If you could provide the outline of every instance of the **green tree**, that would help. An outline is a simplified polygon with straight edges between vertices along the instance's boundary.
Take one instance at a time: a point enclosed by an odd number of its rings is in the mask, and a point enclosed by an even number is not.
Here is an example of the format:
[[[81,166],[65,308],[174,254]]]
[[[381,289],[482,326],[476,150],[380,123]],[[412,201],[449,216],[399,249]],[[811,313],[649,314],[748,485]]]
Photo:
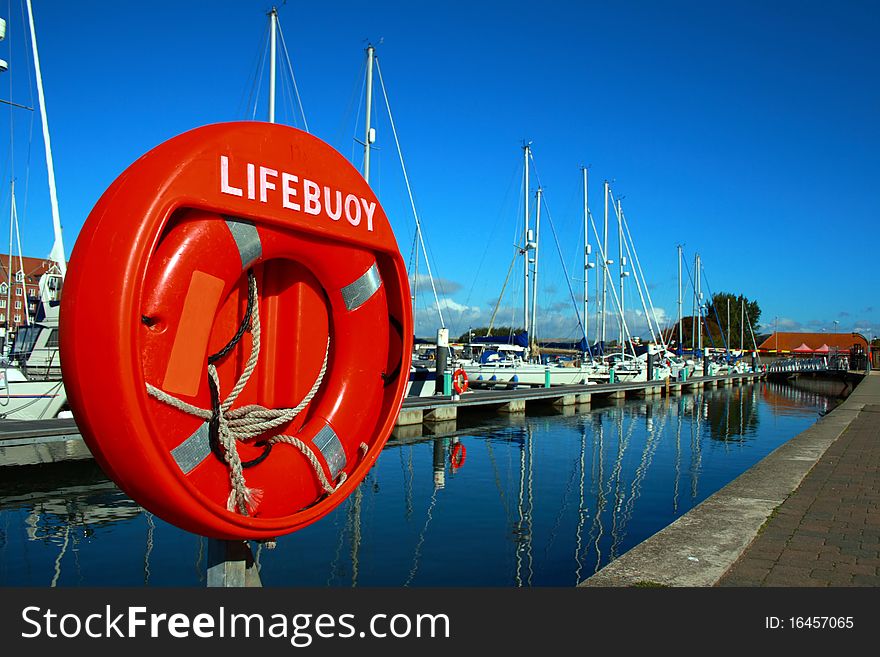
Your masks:
[[[470,338],[486,336],[488,332],[488,327],[480,327],[478,328],[473,328],[459,336],[458,342],[468,342]],[[520,327],[502,326],[497,326],[492,328],[492,336],[508,336],[515,333],[520,333],[524,330]]]
[[[752,301],[742,294],[738,295],[726,292],[720,292],[713,295],[707,311],[707,319],[713,339],[720,348],[730,335],[730,348],[737,349],[743,348],[747,349],[753,347],[751,330],[755,329],[761,315],[761,310],[757,301]],[[743,308],[745,312],[746,322],[744,327],[742,322]],[[741,344],[741,333],[745,343]]]

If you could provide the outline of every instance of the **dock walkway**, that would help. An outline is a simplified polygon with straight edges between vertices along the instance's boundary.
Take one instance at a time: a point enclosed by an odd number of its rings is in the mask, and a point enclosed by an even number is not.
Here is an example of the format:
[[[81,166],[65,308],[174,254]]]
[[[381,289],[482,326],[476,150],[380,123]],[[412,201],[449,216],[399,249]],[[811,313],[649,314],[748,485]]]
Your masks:
[[[778,508],[740,558],[717,583],[721,586],[880,586],[880,372],[873,372],[854,392],[849,401],[860,409],[845,431],[828,449],[794,492]]]

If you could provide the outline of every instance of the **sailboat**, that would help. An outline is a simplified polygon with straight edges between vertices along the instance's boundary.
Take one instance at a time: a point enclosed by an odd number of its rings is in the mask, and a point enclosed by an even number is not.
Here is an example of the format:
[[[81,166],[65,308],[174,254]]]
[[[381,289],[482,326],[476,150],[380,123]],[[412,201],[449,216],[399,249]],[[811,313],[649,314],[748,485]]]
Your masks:
[[[39,300],[33,320],[17,330],[9,353],[0,364],[0,419],[30,420],[43,418],[70,417],[63,383],[61,379],[58,346],[58,313],[60,296],[66,271],[66,261],[63,242],[46,108],[31,0],[26,0],[27,11],[45,153],[54,235],[54,242],[47,264],[39,279]],[[14,285],[26,283],[19,238],[19,270],[14,281],[12,275],[12,234],[18,223],[13,170],[10,199],[10,251],[7,269],[10,278],[6,283],[8,295]],[[10,107],[10,123],[16,110],[29,109],[10,100],[3,102]],[[11,302],[6,303],[6,338],[9,337]],[[0,41],[6,36],[6,24],[4,20],[0,26]],[[3,61],[0,72],[8,70],[8,65]],[[27,320],[31,320],[27,309],[28,300],[25,307]]]

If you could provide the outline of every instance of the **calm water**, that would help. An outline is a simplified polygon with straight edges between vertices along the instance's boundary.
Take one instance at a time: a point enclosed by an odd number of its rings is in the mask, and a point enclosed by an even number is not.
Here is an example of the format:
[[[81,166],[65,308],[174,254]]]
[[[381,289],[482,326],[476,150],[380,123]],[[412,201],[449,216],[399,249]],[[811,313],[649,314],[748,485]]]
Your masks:
[[[837,383],[806,390],[775,384],[756,384],[667,399],[632,401],[575,413],[475,419],[427,435],[422,427],[396,434],[361,487],[331,515],[309,528],[280,539],[274,551],[254,546],[264,586],[572,586],[688,511],[835,406],[844,387]],[[0,470],[0,586],[204,585],[208,541],[182,531],[143,511],[109,482],[92,462]]]

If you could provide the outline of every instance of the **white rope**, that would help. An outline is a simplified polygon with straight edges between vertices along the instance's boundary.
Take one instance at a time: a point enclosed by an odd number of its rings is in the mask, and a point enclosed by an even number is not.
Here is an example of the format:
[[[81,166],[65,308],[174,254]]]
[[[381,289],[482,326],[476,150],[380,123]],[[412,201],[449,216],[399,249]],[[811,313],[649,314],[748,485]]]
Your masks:
[[[237,441],[245,441],[291,421],[309,404],[319,390],[328,366],[330,339],[328,335],[323,363],[314,383],[309,391],[298,405],[292,408],[270,409],[257,404],[246,405],[236,409],[229,409],[245,387],[255,368],[259,358],[261,331],[257,287],[255,283],[249,285],[249,293],[252,306],[251,323],[252,349],[247,362],[234,387],[220,405],[218,416],[218,437],[222,446],[229,473],[231,491],[227,503],[227,509],[247,515],[255,510],[262,498],[263,491],[247,486],[237,445]],[[291,444],[302,452],[312,466],[325,492],[332,493],[346,480],[347,474],[343,471],[335,487],[330,483],[319,460],[310,447],[294,436],[278,435],[269,440],[269,444],[280,442]],[[208,421],[212,419],[214,412],[187,403],[146,382],[147,393],[152,397],[181,411]],[[220,389],[219,376],[215,364],[208,364],[207,371],[219,395]],[[365,454],[368,448],[364,442],[360,444],[361,451]]]

